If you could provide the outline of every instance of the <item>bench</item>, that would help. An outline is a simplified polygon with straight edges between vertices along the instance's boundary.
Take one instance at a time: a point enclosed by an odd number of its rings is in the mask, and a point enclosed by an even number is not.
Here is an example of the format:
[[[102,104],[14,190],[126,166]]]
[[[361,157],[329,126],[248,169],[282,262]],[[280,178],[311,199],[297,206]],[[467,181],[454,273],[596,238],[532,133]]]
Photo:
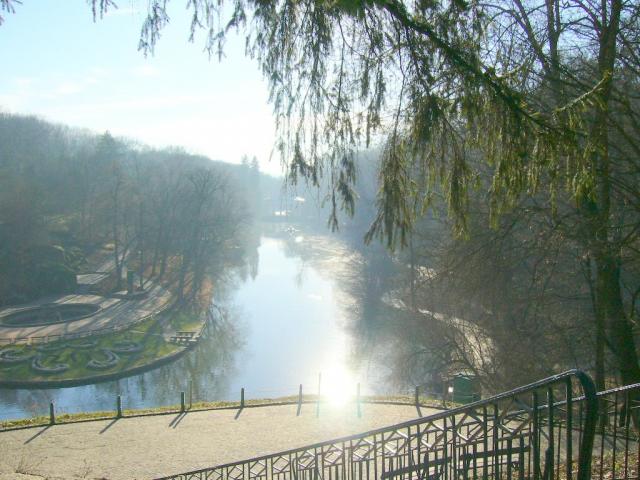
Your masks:
[[[177,337],[191,338],[191,337],[195,336],[196,332],[190,331],[177,331],[176,334]]]
[[[196,336],[196,332],[190,332],[180,331],[175,333],[177,334],[170,337],[170,342],[180,344],[186,344],[193,343],[197,341]]]

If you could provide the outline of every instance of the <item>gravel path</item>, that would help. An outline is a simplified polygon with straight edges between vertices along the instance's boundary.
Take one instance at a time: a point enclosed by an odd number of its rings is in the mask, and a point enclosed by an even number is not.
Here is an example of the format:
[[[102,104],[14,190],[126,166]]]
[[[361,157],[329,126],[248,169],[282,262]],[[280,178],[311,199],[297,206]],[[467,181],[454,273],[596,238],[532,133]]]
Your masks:
[[[411,406],[364,404],[362,408],[362,417],[358,419],[354,404],[338,407],[322,405],[320,417],[316,417],[315,405],[303,405],[300,417],[296,415],[297,405],[260,407],[237,410],[218,410],[192,413],[182,416],[176,414],[102,421],[34,428],[0,433],[0,480],[41,478],[54,479],[144,479],[177,473],[280,451],[372,429],[416,418],[416,408]],[[434,414],[436,410],[422,409],[422,415]]]

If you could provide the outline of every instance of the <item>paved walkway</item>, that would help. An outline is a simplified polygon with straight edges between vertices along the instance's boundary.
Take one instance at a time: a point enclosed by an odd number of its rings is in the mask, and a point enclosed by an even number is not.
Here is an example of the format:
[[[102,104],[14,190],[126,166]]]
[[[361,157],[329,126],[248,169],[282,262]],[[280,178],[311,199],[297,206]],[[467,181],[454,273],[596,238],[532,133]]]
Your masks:
[[[171,295],[166,289],[159,285],[153,285],[145,298],[131,300],[90,295],[77,294],[49,297],[44,300],[27,305],[22,305],[18,307],[8,307],[0,310],[0,317],[29,306],[34,306],[44,303],[87,303],[99,305],[101,309],[98,313],[89,317],[70,322],[30,327],[0,326],[0,344],[20,338],[37,337],[42,338],[52,336],[74,334],[111,328],[115,328],[134,323],[147,316],[162,310],[167,307],[171,299]]]
[[[353,404],[340,407],[322,405],[320,417],[316,417],[315,405],[307,404],[302,407],[301,416],[296,416],[297,405],[245,408],[238,414],[238,410],[221,410],[189,413],[183,416],[176,414],[43,427],[0,433],[0,480],[44,478],[51,479],[145,479],[183,472],[298,447],[405,421],[417,417],[416,407],[408,406],[363,404],[362,417],[358,418]],[[433,414],[435,410],[422,408],[422,415]]]

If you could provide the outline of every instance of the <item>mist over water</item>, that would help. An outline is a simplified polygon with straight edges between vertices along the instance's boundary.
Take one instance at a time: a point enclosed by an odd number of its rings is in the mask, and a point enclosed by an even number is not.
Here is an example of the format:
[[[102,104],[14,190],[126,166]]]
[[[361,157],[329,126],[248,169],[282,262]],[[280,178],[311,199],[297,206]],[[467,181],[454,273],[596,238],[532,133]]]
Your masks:
[[[368,335],[363,349],[361,334],[356,336],[354,326],[357,301],[343,284],[358,261],[359,254],[334,237],[297,235],[262,236],[254,259],[244,271],[238,270],[226,284],[220,286],[214,299],[214,323],[207,326],[204,337],[195,349],[173,363],[142,374],[110,382],[71,388],[42,390],[0,390],[0,419],[11,419],[48,414],[48,403],[54,401],[57,413],[114,410],[117,395],[122,395],[124,409],[174,405],[179,403],[181,390],[187,392],[187,401],[239,400],[240,388],[245,388],[247,398],[263,398],[296,395],[302,383],[304,393],[317,393],[319,377],[321,373],[321,392],[331,401],[340,402],[355,394],[359,382],[363,394],[383,392],[381,378],[385,370],[377,362],[375,351],[385,347],[377,343],[376,335]]]

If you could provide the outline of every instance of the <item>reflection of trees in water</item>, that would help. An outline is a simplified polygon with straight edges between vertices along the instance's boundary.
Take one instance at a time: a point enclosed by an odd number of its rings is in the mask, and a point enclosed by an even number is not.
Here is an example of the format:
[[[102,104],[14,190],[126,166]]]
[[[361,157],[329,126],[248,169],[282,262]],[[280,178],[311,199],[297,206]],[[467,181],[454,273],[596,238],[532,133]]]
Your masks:
[[[301,268],[312,267],[321,274],[325,274],[334,282],[336,298],[341,308],[344,320],[343,325],[353,339],[349,364],[353,370],[361,372],[372,390],[381,393],[398,392],[422,376],[417,360],[415,368],[408,370],[406,339],[411,336],[407,329],[409,320],[406,314],[390,307],[383,302],[384,295],[396,287],[398,277],[403,273],[403,267],[395,262],[384,247],[379,244],[364,246],[360,243],[345,241],[341,238],[322,236],[305,236],[304,241],[297,244],[292,238],[283,235],[285,256],[299,258]]]
[[[359,371],[371,389],[379,393],[393,393],[406,390],[407,385],[421,383],[426,370],[437,363],[431,361],[421,364],[426,354],[424,339],[414,342],[410,328],[413,319],[406,313],[390,307],[382,301],[385,294],[396,289],[399,279],[404,272],[404,267],[393,259],[382,245],[375,243],[365,247],[360,240],[350,242],[347,236],[305,235],[302,242],[295,242],[295,236],[283,232],[275,237],[283,240],[283,252],[286,257],[298,259],[299,264],[298,281],[304,281],[305,269],[312,268],[332,281],[336,287],[334,293],[343,314],[343,326],[351,336],[352,342],[349,363],[353,371]],[[421,356],[413,356],[414,350],[407,345],[420,345]]]
[[[201,339],[196,348],[175,362],[134,378],[136,383],[125,381],[125,388],[130,389],[132,394],[138,396],[142,402],[150,400],[156,405],[174,404],[178,402],[181,390],[188,394],[192,387],[194,401],[210,401],[227,398],[230,380],[236,372],[236,356],[243,346],[242,330],[239,312],[233,309],[226,308],[223,315],[216,313],[208,317],[206,326]]]
[[[215,292],[216,301],[220,302],[220,297],[228,295],[229,289],[233,290],[237,288],[238,284],[246,282],[249,278],[255,279],[258,273],[259,262],[260,230],[256,225],[243,229],[241,237],[238,241],[239,251],[243,253],[240,258],[233,262],[225,264],[223,268],[219,268],[216,272],[213,280],[216,287]]]
[[[43,415],[48,412],[48,405],[52,398],[52,391],[44,390],[18,390],[2,389],[0,392],[0,402],[3,405],[15,405],[19,406],[20,410],[24,411],[26,415],[20,415],[17,411],[14,415],[10,408],[4,414],[10,417],[33,416]]]
[[[255,280],[259,272],[259,252],[257,248],[255,248],[248,254],[248,262],[249,272],[252,280]]]
[[[238,308],[227,306],[223,311],[209,320],[199,346],[189,357],[185,358],[185,369],[193,381],[193,390],[194,400],[212,400],[228,398],[230,381],[237,374],[237,359],[246,342],[246,323],[242,321],[241,312]]]
[[[397,267],[383,248],[376,244],[360,248],[360,255],[351,259],[339,282],[340,288],[351,300],[346,310],[349,319],[348,328],[354,340],[352,356],[365,371],[368,382],[376,393],[392,393],[404,387],[404,382],[400,381],[390,361],[398,344],[397,335],[398,320],[395,314],[382,300],[384,295],[393,285]]]
[[[174,362],[143,374],[108,382],[66,389],[13,390],[5,389],[0,390],[0,405],[16,405],[15,410],[6,407],[5,415],[14,418],[43,415],[47,415],[49,402],[54,401],[57,413],[81,411],[115,410],[116,395],[122,395],[125,408],[137,408],[179,404],[181,390],[189,393],[190,382],[193,382],[193,401],[210,401],[229,398],[229,385],[236,372],[236,356],[243,349],[245,333],[240,311],[235,308],[225,308],[223,316],[217,315],[208,320],[203,337],[195,349]]]
[[[351,301],[345,310],[349,317],[348,327],[354,339],[353,357],[366,371],[369,382],[377,393],[404,393],[410,386],[427,383],[431,390],[439,389],[440,375],[450,361],[450,350],[447,346],[448,337],[442,329],[442,324],[426,325],[424,316],[416,315],[409,310],[400,310],[389,305],[383,300],[398,294],[398,285],[403,285],[406,272],[403,264],[393,259],[385,248],[378,243],[367,246],[356,246],[360,255],[354,256],[338,278],[340,289]]]
[[[257,276],[259,263],[259,236],[247,235],[244,262],[232,269],[221,269],[213,280],[215,287],[215,303],[225,305],[223,315],[215,312],[208,319],[202,338],[196,347],[176,361],[145,373],[112,381],[72,388],[27,390],[0,389],[0,404],[8,417],[17,418],[48,414],[48,405],[53,400],[59,413],[83,411],[114,410],[117,396],[122,395],[125,408],[137,408],[179,404],[181,390],[188,394],[192,381],[193,401],[210,401],[229,398],[229,383],[237,371],[236,360],[237,356],[244,346],[246,324],[242,319],[242,311],[236,307],[228,306],[229,301],[241,283]]]
[[[246,282],[250,277],[253,281],[257,277],[259,270],[259,255],[258,248],[259,244],[246,247],[245,260],[242,264],[237,266],[232,271],[227,271],[224,279],[222,283],[226,284],[233,284],[238,283],[233,281],[233,277],[242,283]]]
[[[350,238],[348,232],[339,236],[304,234],[303,242],[295,242],[295,234],[288,234],[283,227],[279,232],[271,231],[269,236],[283,240],[283,252],[286,257],[295,259],[299,261],[298,281],[304,281],[304,273],[308,268],[312,268],[332,281],[336,287],[335,293],[345,321],[343,325],[353,338],[350,363],[354,370],[365,374],[370,387],[381,393],[395,393],[417,384],[426,385],[428,389],[439,393],[441,389],[441,378],[452,363],[452,355],[460,341],[459,333],[442,322],[407,309],[393,308],[382,299],[402,298],[407,282],[407,268],[401,255],[397,258],[393,257],[384,246],[375,242],[367,246],[363,245],[360,237]]]

